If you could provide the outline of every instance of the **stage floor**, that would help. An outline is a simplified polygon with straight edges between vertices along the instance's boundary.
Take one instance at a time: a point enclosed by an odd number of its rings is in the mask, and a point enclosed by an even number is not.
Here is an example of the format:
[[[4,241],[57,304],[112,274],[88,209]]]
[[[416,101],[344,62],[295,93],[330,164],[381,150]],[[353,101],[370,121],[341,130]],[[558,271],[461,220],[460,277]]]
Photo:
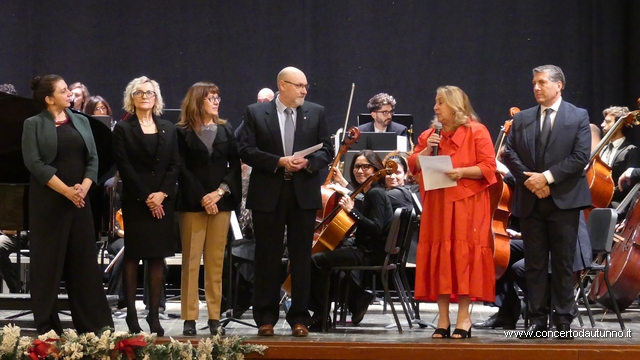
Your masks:
[[[640,358],[640,309],[636,307],[623,312],[623,319],[628,331],[621,332],[614,313],[607,313],[601,322],[603,312],[599,308],[595,310],[596,327],[591,329],[585,308],[580,308],[586,326],[580,327],[577,318],[572,325],[573,330],[584,330],[593,336],[598,329],[601,335],[607,329],[623,337],[577,337],[574,341],[544,340],[520,340],[515,337],[507,337],[504,330],[472,330],[472,338],[464,340],[431,340],[432,328],[421,328],[415,325],[410,329],[399,305],[396,306],[404,332],[399,334],[389,308],[384,315],[381,304],[377,303],[370,307],[360,326],[352,326],[348,321],[346,327],[339,327],[326,333],[310,333],[307,338],[295,338],[290,335],[291,330],[284,320],[284,312],[275,328],[276,335],[272,337],[259,337],[255,328],[232,322],[226,327],[226,334],[244,337],[248,342],[269,345],[264,357],[250,354],[247,358],[290,359],[407,359],[438,358],[447,360],[476,358],[489,359],[516,357],[520,360],[531,358],[539,359],[556,358],[564,360],[575,359],[603,359],[615,356],[616,360]],[[180,302],[169,301],[165,313],[169,319],[161,321],[168,337],[194,341],[209,334],[208,329],[200,330],[207,323],[206,303],[202,302],[198,323],[199,328],[197,337],[182,337],[182,322],[179,318],[180,312]],[[472,320],[476,322],[484,320],[496,312],[497,308],[475,303],[472,310]],[[428,322],[436,322],[437,308],[435,304],[423,303],[420,307],[421,318]],[[18,318],[16,324],[22,327],[25,335],[34,335],[31,314]],[[125,320],[116,313],[113,318],[117,330],[127,331]],[[244,314],[240,320],[253,324],[250,310]],[[0,310],[0,318],[4,319],[17,312]],[[144,331],[148,328],[141,311],[140,323]],[[66,325],[71,326],[69,316],[60,315]],[[520,319],[517,330],[524,330],[524,322]],[[144,305],[139,301],[136,308],[143,309]],[[452,304],[452,312],[454,316],[456,307]]]

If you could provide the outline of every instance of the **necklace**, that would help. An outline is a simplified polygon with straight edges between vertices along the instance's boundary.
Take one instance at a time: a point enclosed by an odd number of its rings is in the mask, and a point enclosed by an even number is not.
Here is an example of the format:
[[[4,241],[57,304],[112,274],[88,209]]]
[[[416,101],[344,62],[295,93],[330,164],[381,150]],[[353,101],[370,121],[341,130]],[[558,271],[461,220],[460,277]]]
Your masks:
[[[148,124],[147,124],[140,122],[141,125],[147,127],[153,126],[155,124],[153,121],[151,122]]]

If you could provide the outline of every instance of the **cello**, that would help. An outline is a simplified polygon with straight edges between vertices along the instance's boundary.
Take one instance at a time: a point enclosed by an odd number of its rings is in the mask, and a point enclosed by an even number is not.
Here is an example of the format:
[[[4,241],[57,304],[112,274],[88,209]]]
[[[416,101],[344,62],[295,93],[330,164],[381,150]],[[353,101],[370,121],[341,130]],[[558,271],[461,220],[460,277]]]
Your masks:
[[[601,140],[596,147],[591,153],[590,160],[587,168],[586,177],[592,198],[592,207],[599,208],[605,208],[609,206],[613,197],[616,185],[613,180],[611,167],[602,160],[600,156],[601,151],[608,145],[613,134],[622,126],[632,126],[637,125],[638,120],[636,119],[637,115],[632,115],[638,111],[634,111],[626,116],[621,116],[607,133]],[[584,211],[587,218],[591,209],[585,209]]]
[[[505,272],[508,266],[510,254],[510,237],[507,232],[508,222],[512,204],[512,192],[504,182],[503,176],[496,171],[496,182],[489,187],[490,199],[490,207],[492,210],[492,249],[494,257],[494,262],[496,274],[496,278],[500,278]],[[498,160],[498,155],[510,130],[513,120],[513,116],[521,110],[515,106],[510,109],[511,119],[506,121],[502,127],[497,138],[495,145],[496,160]]]
[[[351,145],[359,139],[360,131],[357,127],[352,126],[346,133],[342,141],[341,147],[329,169],[329,173],[324,183],[321,187],[322,208],[317,211],[316,219],[316,223],[322,222],[337,205],[342,195],[330,189],[326,186],[333,180],[333,168],[338,166],[340,159],[349,149]]]
[[[350,234],[356,224],[354,220],[342,208],[338,206],[319,224],[316,227],[316,231],[312,248],[312,255],[324,251],[332,251],[339,246],[343,239]],[[394,174],[397,170],[398,165],[394,160],[389,160],[384,164],[385,168],[377,171],[371,175],[354,191],[350,195],[352,200],[368,186],[371,182],[376,181],[388,175]],[[291,295],[291,276],[290,273],[281,288],[289,295]]]
[[[640,292],[640,197],[635,197],[635,191],[631,191],[616,210],[621,208],[631,201],[632,206],[626,217],[622,231],[614,236],[615,240],[609,258],[610,263],[608,279],[618,307],[622,311],[634,302]],[[589,297],[607,308],[613,308],[612,300],[607,291],[604,281],[604,274],[601,273],[594,279]],[[616,123],[620,122],[636,125],[640,124],[640,109],[632,112],[625,117],[621,117]],[[633,190],[639,189],[637,183]]]

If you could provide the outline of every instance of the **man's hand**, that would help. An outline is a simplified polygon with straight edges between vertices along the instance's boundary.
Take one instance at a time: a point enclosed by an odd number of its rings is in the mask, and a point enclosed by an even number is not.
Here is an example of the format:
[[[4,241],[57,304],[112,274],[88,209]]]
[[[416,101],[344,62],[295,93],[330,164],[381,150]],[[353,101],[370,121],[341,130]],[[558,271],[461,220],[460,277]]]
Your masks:
[[[618,183],[618,187],[620,191],[623,191],[623,186],[625,185],[629,186],[631,181],[630,177],[633,170],[633,168],[628,168],[619,178]]]
[[[530,177],[523,183],[531,192],[535,193],[542,189],[543,187],[548,185],[547,179],[542,173],[530,172],[524,172],[524,175]]]
[[[550,194],[550,189],[548,185],[545,185],[543,188],[535,192],[535,194],[538,198],[542,199],[548,197]]]
[[[286,156],[280,158],[278,162],[278,167],[284,167],[288,171],[292,173],[296,172],[305,168],[309,165],[309,160],[305,158],[299,157],[290,156]]]

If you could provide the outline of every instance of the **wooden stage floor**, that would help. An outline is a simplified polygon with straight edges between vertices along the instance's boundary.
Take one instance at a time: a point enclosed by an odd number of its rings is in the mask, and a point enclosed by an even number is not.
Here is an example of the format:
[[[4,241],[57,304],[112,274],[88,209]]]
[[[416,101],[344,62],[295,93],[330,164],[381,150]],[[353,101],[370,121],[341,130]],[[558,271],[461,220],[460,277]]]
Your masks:
[[[263,344],[269,347],[263,356],[252,354],[246,358],[285,359],[439,359],[447,360],[460,359],[560,359],[564,360],[585,359],[640,359],[640,309],[636,307],[622,313],[625,324],[630,331],[622,333],[622,338],[604,337],[591,337],[577,338],[573,341],[545,340],[520,340],[516,338],[508,338],[503,330],[472,330],[472,338],[464,340],[431,340],[432,329],[415,326],[410,330],[398,304],[397,307],[404,333],[398,332],[389,309],[384,315],[381,304],[375,304],[371,306],[360,326],[353,326],[348,322],[346,327],[340,327],[327,333],[312,333],[306,338],[295,338],[290,335],[291,330],[284,320],[284,312],[276,327],[276,336],[268,338],[259,337],[255,328],[232,322],[226,328],[227,335],[237,335],[245,338],[247,342]],[[208,330],[199,330],[196,337],[182,337],[182,321],[178,318],[180,314],[180,302],[168,302],[166,314],[171,318],[161,321],[167,336],[182,340],[191,340],[195,342],[208,334]],[[595,309],[596,328],[591,328],[586,311],[582,311],[585,326],[581,328],[576,318],[572,326],[573,330],[584,330],[592,335],[597,330],[620,331],[615,315],[608,313],[601,322],[603,311]],[[475,303],[472,312],[473,322],[482,321],[496,312],[496,308]],[[421,318],[430,322],[434,321],[437,310],[436,304],[420,304]],[[24,328],[23,335],[34,335],[31,315],[18,318],[16,324]],[[206,305],[202,301],[198,327],[205,326],[207,318]],[[114,317],[116,329],[127,331],[125,320],[115,313]],[[241,317],[244,322],[253,323],[250,310]],[[15,311],[0,310],[0,319],[12,315]],[[143,329],[148,329],[142,314],[139,321]],[[65,325],[71,326],[69,317],[61,315]],[[523,330],[523,320],[518,322],[518,330]],[[143,303],[137,303],[137,309],[144,309]]]

